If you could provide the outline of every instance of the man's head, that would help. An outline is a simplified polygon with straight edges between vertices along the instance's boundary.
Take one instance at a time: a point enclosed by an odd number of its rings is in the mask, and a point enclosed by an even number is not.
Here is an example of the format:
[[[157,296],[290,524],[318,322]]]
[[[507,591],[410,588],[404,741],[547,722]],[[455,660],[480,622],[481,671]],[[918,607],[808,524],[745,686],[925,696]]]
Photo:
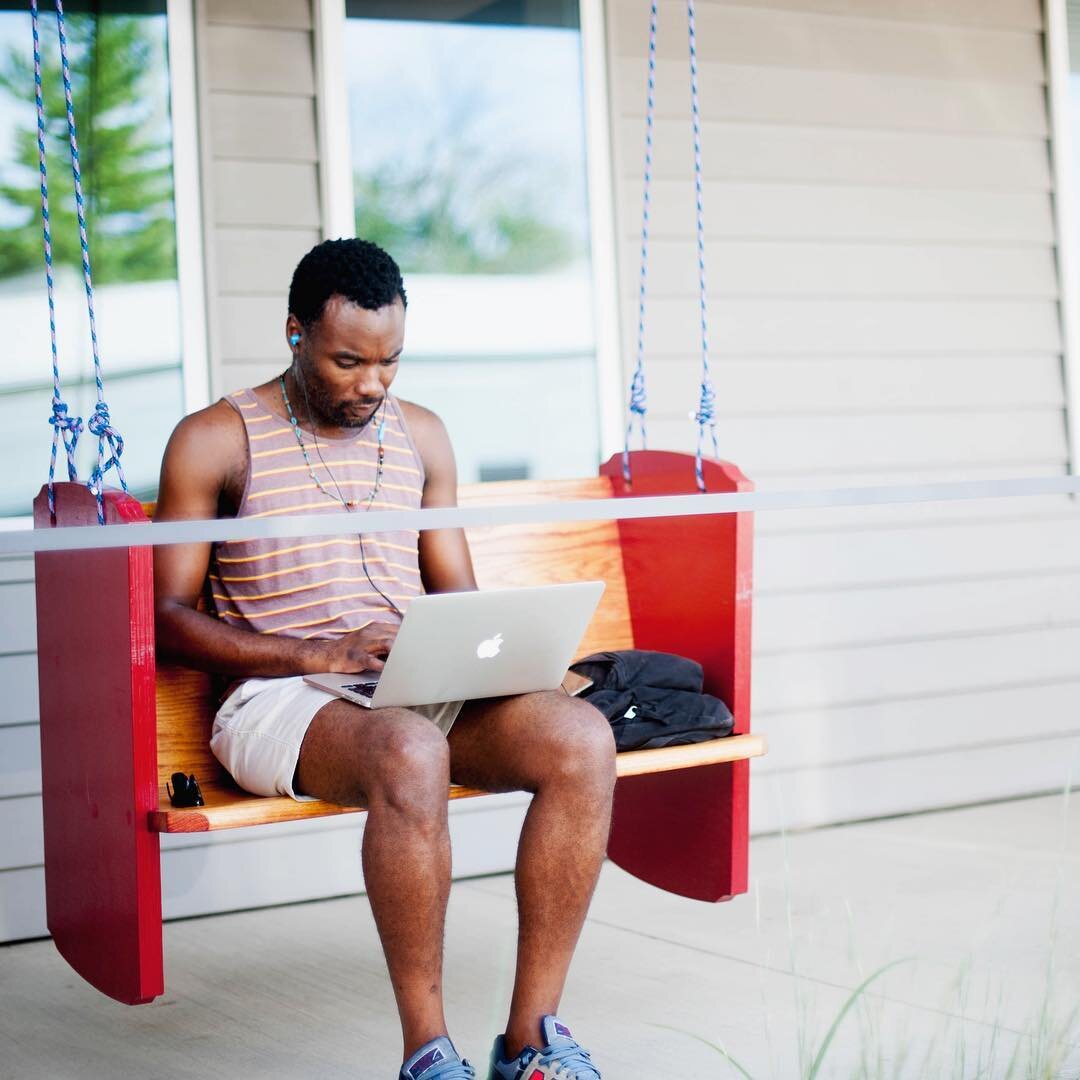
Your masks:
[[[345,428],[363,427],[375,414],[396,374],[398,359],[403,348],[406,296],[400,270],[390,255],[374,244],[357,238],[322,242],[306,254],[295,269],[290,289],[286,336],[293,354],[293,372],[306,397],[305,407],[314,422]]]

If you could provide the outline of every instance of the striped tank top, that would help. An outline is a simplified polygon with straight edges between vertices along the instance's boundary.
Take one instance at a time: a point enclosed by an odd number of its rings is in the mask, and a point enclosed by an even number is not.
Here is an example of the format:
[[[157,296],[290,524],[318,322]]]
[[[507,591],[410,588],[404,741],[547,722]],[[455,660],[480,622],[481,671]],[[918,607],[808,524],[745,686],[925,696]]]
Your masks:
[[[331,638],[360,628],[371,621],[400,621],[367,578],[404,613],[411,599],[422,592],[418,560],[418,531],[409,531],[364,534],[362,551],[359,537],[272,539],[219,543],[213,549],[209,577],[215,613],[228,624],[262,633],[306,638]],[[248,475],[237,517],[272,517],[292,513],[345,514],[343,505],[317,488],[290,423],[267,408],[249,388],[224,398],[243,418],[248,444]],[[311,465],[325,489],[365,503],[375,483],[377,468],[376,422],[354,436],[332,439],[320,435],[317,448],[311,432],[300,428]],[[371,509],[419,509],[424,485],[424,470],[396,398],[386,396],[383,479]]]

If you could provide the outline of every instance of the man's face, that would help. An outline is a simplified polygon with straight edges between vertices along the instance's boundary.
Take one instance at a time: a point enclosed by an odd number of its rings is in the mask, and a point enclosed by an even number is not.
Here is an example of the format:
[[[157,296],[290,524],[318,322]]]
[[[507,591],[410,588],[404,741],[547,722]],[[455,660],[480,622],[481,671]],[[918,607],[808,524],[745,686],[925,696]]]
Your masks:
[[[363,308],[339,296],[333,296],[327,303],[321,317],[305,332],[291,315],[285,328],[287,336],[297,331],[302,335],[297,351],[300,386],[307,391],[305,403],[320,424],[345,428],[361,428],[369,422],[378,410],[396,374],[404,339],[405,308],[400,300],[374,311]]]

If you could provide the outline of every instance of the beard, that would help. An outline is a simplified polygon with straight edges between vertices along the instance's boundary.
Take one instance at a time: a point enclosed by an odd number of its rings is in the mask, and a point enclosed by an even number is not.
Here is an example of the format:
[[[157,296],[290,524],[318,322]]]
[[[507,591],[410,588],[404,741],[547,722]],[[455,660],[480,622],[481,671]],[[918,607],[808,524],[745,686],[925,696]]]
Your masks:
[[[313,425],[361,430],[371,423],[386,397],[383,397],[357,402],[343,402],[335,400],[318,377],[304,371],[302,365],[297,365],[297,380],[302,390],[310,421]],[[358,406],[373,407],[367,416],[359,417],[350,411]]]

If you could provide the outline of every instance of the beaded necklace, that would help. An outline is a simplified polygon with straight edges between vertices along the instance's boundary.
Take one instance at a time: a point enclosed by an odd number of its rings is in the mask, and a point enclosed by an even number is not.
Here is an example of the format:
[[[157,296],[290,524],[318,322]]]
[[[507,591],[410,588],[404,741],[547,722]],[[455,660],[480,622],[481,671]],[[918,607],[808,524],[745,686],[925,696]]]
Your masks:
[[[342,504],[349,512],[363,505],[365,510],[370,509],[380,488],[383,475],[385,455],[384,444],[386,398],[384,394],[382,405],[382,415],[377,431],[377,465],[375,483],[369,495],[363,500],[346,499],[341,493],[340,488],[330,469],[323,460],[322,463],[336,490],[332,492],[323,485],[316,474],[303,439],[300,427],[294,413],[287,393],[284,375],[280,375],[279,381],[289,420],[308,469],[309,476],[320,491],[329,498]],[[318,452],[318,441],[316,435],[315,444]]]

